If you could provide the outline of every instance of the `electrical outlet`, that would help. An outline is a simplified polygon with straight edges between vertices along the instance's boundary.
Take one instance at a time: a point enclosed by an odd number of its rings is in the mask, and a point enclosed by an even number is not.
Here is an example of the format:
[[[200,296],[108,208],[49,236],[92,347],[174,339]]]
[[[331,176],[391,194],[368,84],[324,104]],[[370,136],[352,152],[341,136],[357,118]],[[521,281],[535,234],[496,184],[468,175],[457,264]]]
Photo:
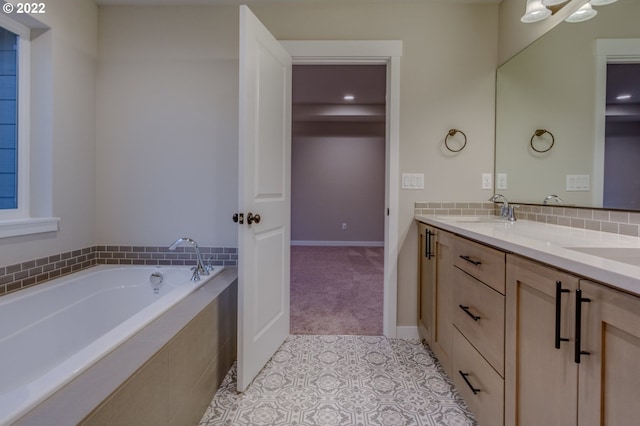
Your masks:
[[[347,223],[342,223],[342,227],[340,228],[344,231],[345,230],[347,230]]]
[[[507,174],[505,173],[498,173],[497,176],[496,189],[501,190],[506,190],[507,188]]]
[[[490,173],[483,173],[482,176],[482,189],[492,189],[492,174]]]

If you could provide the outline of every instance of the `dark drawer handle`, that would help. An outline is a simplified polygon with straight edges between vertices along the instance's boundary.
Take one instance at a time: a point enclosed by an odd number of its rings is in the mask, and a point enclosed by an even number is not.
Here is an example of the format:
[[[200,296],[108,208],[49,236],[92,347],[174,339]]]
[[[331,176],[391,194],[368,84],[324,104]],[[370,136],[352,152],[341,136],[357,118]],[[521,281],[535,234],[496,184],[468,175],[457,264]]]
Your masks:
[[[459,307],[476,322],[482,318],[471,313],[468,306],[464,306],[460,304]]]
[[[570,340],[567,338],[561,337],[561,314],[562,302],[561,297],[562,293],[570,293],[570,290],[562,288],[562,281],[556,281],[555,312],[555,348],[559,350],[561,346],[561,342],[567,342]]]
[[[471,263],[476,266],[481,265],[481,261],[472,259],[470,256],[464,255],[460,255],[459,257],[468,262]]]
[[[582,304],[591,302],[591,299],[589,298],[582,297],[582,290],[577,288],[576,292],[575,319],[575,349],[574,357],[575,363],[580,364],[581,356],[584,355],[590,355],[590,352],[581,349],[581,340],[582,318]]]
[[[481,392],[481,390],[473,387],[473,386],[470,382],[467,377],[470,374],[468,373],[464,373],[463,371],[459,370],[459,373],[462,377],[470,389],[473,393],[475,395],[480,392]]]

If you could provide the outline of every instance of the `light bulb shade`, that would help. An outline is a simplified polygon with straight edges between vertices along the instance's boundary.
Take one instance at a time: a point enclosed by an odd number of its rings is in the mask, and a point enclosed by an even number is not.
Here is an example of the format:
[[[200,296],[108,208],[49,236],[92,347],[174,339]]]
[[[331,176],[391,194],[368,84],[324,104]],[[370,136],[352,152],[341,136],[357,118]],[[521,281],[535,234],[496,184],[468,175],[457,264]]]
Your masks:
[[[616,2],[619,0],[590,0],[590,4],[593,6],[603,6],[611,4]]]
[[[551,11],[543,5],[541,0],[527,0],[525,15],[521,16],[521,22],[526,23],[532,23],[540,21],[547,18],[551,15]]]
[[[598,12],[591,7],[591,4],[587,3],[573,13],[567,18],[565,20],[566,22],[573,23],[583,22],[592,18],[596,16]]]
[[[542,4],[545,6],[555,6],[567,2],[567,0],[542,0]],[[608,0],[603,0],[606,1]],[[617,0],[612,0],[615,1]]]

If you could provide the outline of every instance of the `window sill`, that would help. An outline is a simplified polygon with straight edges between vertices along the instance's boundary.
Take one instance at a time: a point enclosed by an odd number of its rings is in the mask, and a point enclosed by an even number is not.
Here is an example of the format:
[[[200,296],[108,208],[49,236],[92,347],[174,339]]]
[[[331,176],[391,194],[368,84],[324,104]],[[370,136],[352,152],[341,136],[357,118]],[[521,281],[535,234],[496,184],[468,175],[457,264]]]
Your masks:
[[[8,220],[4,220],[0,221],[0,238],[28,235],[49,232],[54,232],[58,231],[58,223],[61,218],[50,217],[46,218],[32,218]]]

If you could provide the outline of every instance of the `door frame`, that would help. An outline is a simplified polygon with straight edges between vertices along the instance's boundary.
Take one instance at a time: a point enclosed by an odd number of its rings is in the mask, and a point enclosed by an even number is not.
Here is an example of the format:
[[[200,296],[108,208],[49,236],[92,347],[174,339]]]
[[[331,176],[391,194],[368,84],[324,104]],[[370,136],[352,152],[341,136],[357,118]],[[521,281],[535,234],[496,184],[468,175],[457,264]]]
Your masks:
[[[384,281],[383,334],[389,338],[395,338],[397,334],[397,272],[399,231],[398,227],[399,213],[399,149],[400,136],[399,129],[400,107],[400,61],[402,54],[402,41],[392,40],[360,40],[356,41],[346,40],[319,41],[314,40],[278,40],[291,56],[294,65],[333,64],[343,65],[362,64],[386,64],[387,69],[386,98],[385,171],[385,207],[384,256]]]

